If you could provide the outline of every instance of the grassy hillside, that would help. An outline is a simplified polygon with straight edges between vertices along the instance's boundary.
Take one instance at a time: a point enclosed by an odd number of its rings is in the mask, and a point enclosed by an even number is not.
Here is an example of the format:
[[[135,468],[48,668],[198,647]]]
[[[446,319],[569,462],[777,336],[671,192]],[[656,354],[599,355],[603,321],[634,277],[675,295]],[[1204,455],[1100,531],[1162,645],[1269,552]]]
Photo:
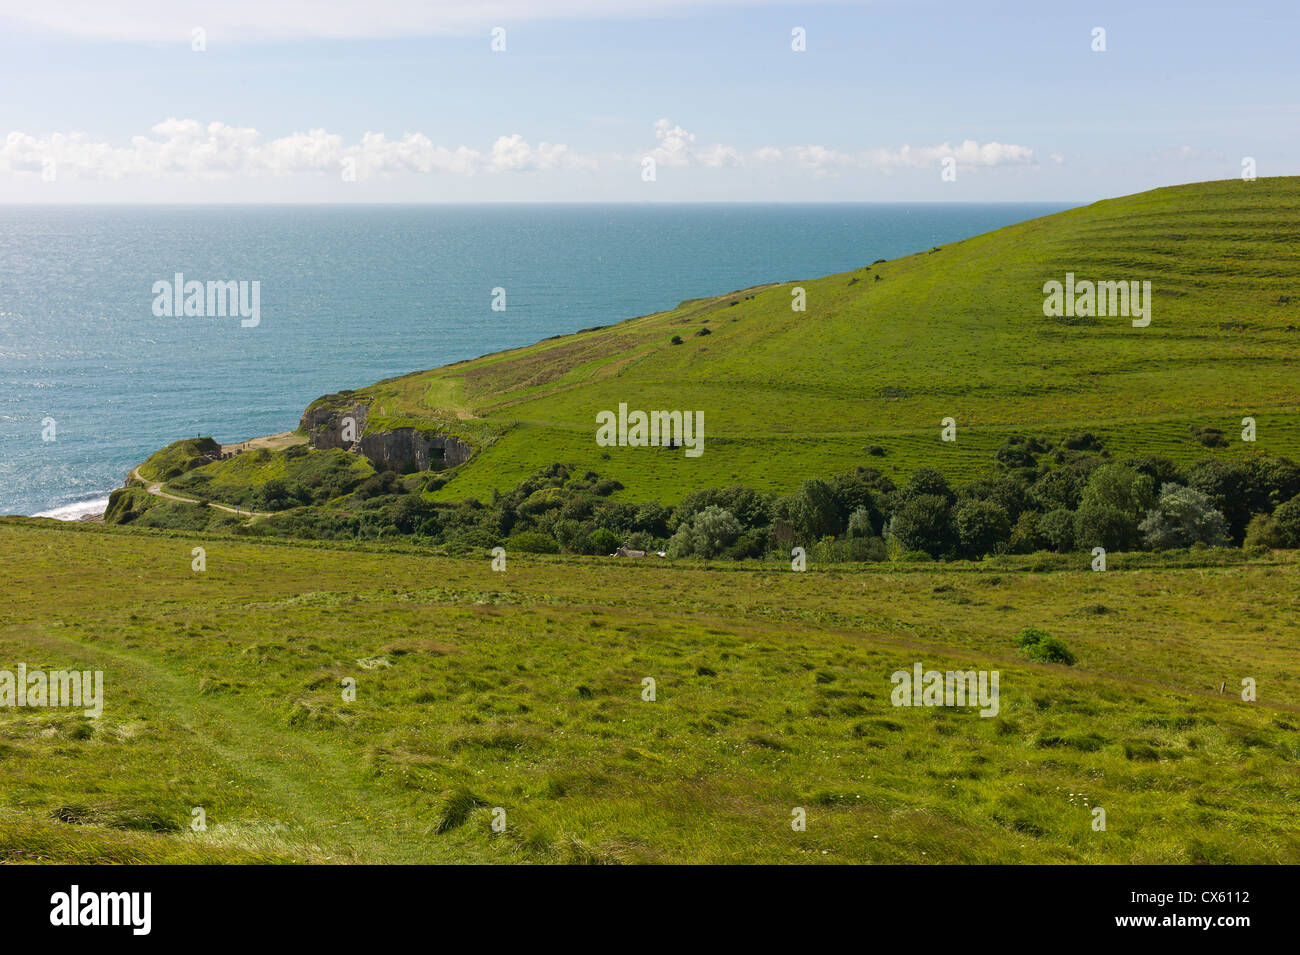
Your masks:
[[[1205,453],[1192,429],[1219,427],[1235,446],[1244,415],[1258,419],[1258,449],[1274,454],[1300,454],[1300,430],[1293,414],[1300,335],[1300,178],[1183,185],[1101,202],[848,273],[685,302],[676,309],[385,382],[355,393],[374,398],[368,428],[435,427],[477,441],[483,449],[436,494],[441,500],[486,499],[557,460],[625,484],[621,498],[673,502],[699,487],[744,483],[762,490],[789,491],[806,478],[846,471],[867,461],[865,449],[876,444],[887,452],[871,462],[898,480],[920,465],[938,466],[957,482],[986,471],[993,451],[1013,432],[1060,437],[1086,428],[1114,454],[1158,453],[1180,462]],[[594,416],[622,402],[631,409],[702,410],[707,448],[699,459],[657,449],[597,447]],[[1154,307],[1150,327],[1134,329],[1127,318],[1051,318],[1043,315],[1043,284],[1069,272],[1093,281],[1151,281]],[[940,420],[951,415],[959,424],[956,443],[940,442]],[[792,288],[806,289],[807,312],[791,311]]]
[[[1033,558],[1005,558],[981,564],[836,568],[799,574],[761,564],[718,566],[512,558],[504,574],[479,561],[434,559],[410,546],[388,550],[267,542],[0,519],[0,666],[100,668],[105,671],[105,713],[96,721],[66,710],[0,709],[0,861],[330,861],[1300,862],[1300,826],[1294,814],[1300,739],[1296,554],[1249,563],[1208,552],[1205,566],[1162,567],[1154,556],[1116,557],[1109,571],[1032,572]],[[913,666],[999,669],[1002,712],[986,720],[971,710],[894,708],[889,673]],[[1026,624],[1044,627],[1078,654],[1075,667],[1028,662],[1013,637]],[[1258,680],[1259,702],[1243,703],[1237,693],[1244,676]],[[357,680],[356,702],[343,702],[339,686],[348,676]],[[791,831],[792,808],[807,809],[807,832]],[[205,809],[208,831],[189,830],[192,808]],[[192,547],[206,547],[207,571],[192,571]],[[492,808],[506,810],[506,831],[491,831]],[[641,700],[644,677],[657,680],[657,700]],[[1091,829],[1095,806],[1107,812],[1105,832]]]

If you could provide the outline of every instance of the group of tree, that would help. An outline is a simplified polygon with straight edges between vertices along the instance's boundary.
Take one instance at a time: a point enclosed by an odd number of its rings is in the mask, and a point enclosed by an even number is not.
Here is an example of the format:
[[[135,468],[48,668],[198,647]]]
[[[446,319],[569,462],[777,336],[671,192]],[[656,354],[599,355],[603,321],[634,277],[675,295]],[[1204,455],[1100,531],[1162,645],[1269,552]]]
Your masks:
[[[937,468],[917,468],[900,488],[876,467],[862,466],[847,474],[806,480],[790,494],[775,495],[741,485],[694,491],[674,506],[623,501],[611,496],[623,486],[590,470],[580,473],[563,464],[554,464],[487,502],[433,503],[421,491],[443,480],[431,475],[421,487],[390,473],[374,475],[355,489],[349,510],[302,508],[261,523],[256,532],[338,537],[412,536],[462,552],[502,545],[517,551],[607,555],[621,545],[676,557],[753,558],[802,546],[812,555],[831,560],[881,560],[894,553],[942,559],[978,559],[988,554],[1184,548],[1194,546],[1300,547],[1300,466],[1286,459],[1259,454],[1205,457],[1183,468],[1159,455],[1113,459],[1090,434],[1055,442],[1033,437],[1011,437],[998,449],[988,475],[955,488]]]

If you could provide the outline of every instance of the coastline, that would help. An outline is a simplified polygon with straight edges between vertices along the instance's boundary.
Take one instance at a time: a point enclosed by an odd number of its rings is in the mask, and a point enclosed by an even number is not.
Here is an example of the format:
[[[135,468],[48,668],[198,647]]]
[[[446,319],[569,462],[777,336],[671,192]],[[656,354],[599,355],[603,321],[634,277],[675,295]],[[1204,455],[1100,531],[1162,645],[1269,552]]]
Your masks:
[[[103,522],[103,517],[110,498],[106,495],[101,497],[70,503],[36,513],[30,516],[69,522]]]
[[[69,503],[46,509],[27,516],[70,522],[91,522],[102,523],[109,501],[113,488],[98,496]],[[232,454],[261,449],[277,449],[307,441],[295,431],[285,431],[228,444],[221,444],[222,453]]]

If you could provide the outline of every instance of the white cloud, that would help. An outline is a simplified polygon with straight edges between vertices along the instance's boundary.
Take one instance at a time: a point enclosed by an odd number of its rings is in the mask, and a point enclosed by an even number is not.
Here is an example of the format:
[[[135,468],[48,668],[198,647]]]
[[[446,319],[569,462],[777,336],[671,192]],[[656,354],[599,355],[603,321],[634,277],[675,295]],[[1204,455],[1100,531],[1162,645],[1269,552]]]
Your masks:
[[[695,147],[695,135],[676,125],[670,119],[662,118],[655,122],[654,127],[659,145],[648,153],[660,165],[675,168],[698,166],[710,168],[722,168],[740,165],[743,161],[740,152],[733,147],[717,143],[704,147]]]
[[[352,168],[360,181],[395,174],[440,174],[464,176],[556,171],[595,172],[611,161],[618,165],[633,157],[623,153],[583,154],[565,145],[542,141],[534,145],[519,134],[500,135],[485,152],[468,146],[439,146],[423,133],[410,131],[395,139],[380,132],[367,132],[351,145],[341,136],[323,129],[302,130],[264,142],[257,129],[214,122],[204,125],[193,119],[169,118],[122,146],[92,139],[83,133],[56,133],[41,137],[14,130],[0,144],[0,173],[38,176],[52,160],[60,179],[117,180],[133,177],[197,181],[318,174],[339,175]],[[949,156],[965,167],[986,167],[1034,162],[1033,149],[1023,146],[967,140],[959,144],[847,152],[815,144],[782,148],[765,146],[749,154],[726,144],[697,145],[695,135],[666,118],[653,124],[657,144],[648,154],[666,168],[726,169],[753,163],[773,170],[779,164],[811,172],[814,178],[834,177],[847,170],[883,171],[933,167]]]
[[[789,151],[794,157],[798,165],[822,174],[829,174],[834,167],[850,166],[856,163],[855,157],[851,154],[817,145],[796,146]]]
[[[935,167],[947,158],[954,158],[960,167],[990,167],[1014,164],[1025,164],[1034,162],[1034,151],[1030,147],[994,142],[981,144],[973,140],[966,140],[954,147],[949,141],[936,146],[922,147],[904,146],[897,148],[879,148],[853,153],[832,149],[819,145],[798,146],[787,150],[800,166],[812,170],[817,177],[836,176],[842,169],[853,168],[883,171],[898,169]]]
[[[982,145],[973,140],[966,140],[956,147],[947,142],[937,146],[927,147],[912,147],[907,145],[895,150],[881,149],[871,150],[863,155],[864,164],[880,169],[899,168],[921,168],[934,166],[947,158],[954,158],[959,166],[974,166],[989,167],[1002,165],[1028,163],[1033,161],[1033,150],[1024,146],[989,142]]]
[[[565,145],[542,142],[534,147],[518,134],[499,137],[487,154],[465,146],[453,148],[438,146],[422,133],[408,133],[395,141],[382,133],[366,132],[356,144],[346,145],[341,136],[319,129],[295,133],[260,144],[258,130],[215,122],[204,126],[194,120],[169,119],[152,127],[151,136],[134,136],[126,148],[95,141],[81,133],[55,134],[41,138],[17,131],[9,133],[0,148],[0,171],[38,174],[51,159],[61,177],[114,180],[132,176],[207,179],[241,176],[340,173],[346,160],[353,162],[359,179],[394,172],[441,173],[465,175],[561,169],[593,170],[597,160],[575,153]]]

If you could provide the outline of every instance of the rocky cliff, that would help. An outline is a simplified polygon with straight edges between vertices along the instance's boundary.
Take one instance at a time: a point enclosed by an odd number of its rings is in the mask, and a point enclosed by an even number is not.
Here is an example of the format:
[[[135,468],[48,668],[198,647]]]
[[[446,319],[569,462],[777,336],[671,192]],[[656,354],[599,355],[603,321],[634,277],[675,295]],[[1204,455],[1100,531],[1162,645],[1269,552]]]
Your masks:
[[[337,448],[364,455],[378,471],[390,470],[399,473],[428,470],[438,470],[459,465],[470,459],[474,450],[468,442],[433,430],[404,428],[365,433],[370,399],[348,393],[319,400],[306,409],[299,426],[306,432],[310,445],[317,449]]]

